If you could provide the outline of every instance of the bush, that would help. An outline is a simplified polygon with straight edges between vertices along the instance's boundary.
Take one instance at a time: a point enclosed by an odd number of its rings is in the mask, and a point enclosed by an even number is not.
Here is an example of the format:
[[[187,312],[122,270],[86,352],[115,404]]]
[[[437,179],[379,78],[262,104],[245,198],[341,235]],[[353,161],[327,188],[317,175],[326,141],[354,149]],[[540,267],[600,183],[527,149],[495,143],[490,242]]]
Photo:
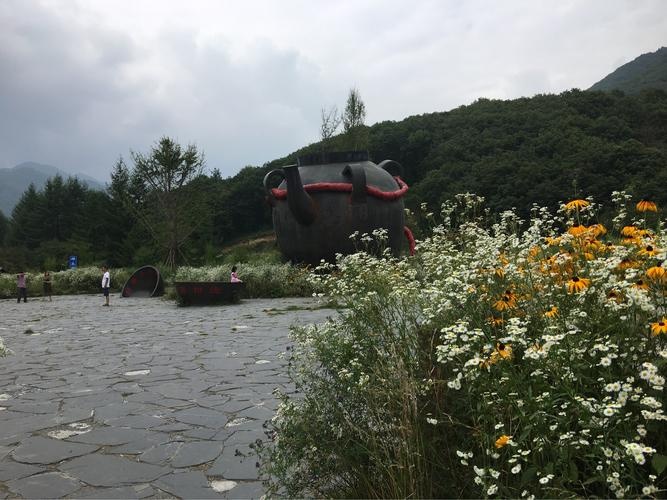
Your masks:
[[[554,215],[537,208],[527,230],[513,212],[502,213],[497,223],[486,225],[477,216],[481,199],[468,195],[443,206],[442,221],[418,247],[416,257],[401,260],[378,258],[362,253],[349,256],[314,277],[325,293],[347,308],[338,317],[323,324],[293,329],[294,346],[290,373],[299,397],[284,397],[273,423],[274,444],[263,451],[263,470],[272,478],[270,492],[285,492],[288,496],[381,497],[564,497],[655,496],[664,491],[667,450],[664,404],[667,326],[667,274],[664,267],[667,238],[655,213],[646,210],[631,220],[626,209],[627,197],[617,192],[618,213],[605,240],[606,228],[594,221],[596,206],[588,200],[574,200]]]
[[[2,357],[6,356],[10,354],[10,350],[5,346],[1,337],[0,338],[0,357]]]
[[[82,267],[51,273],[53,295],[93,293],[101,293],[101,283],[102,271],[96,267]],[[17,279],[16,274],[0,274],[0,298],[17,298]],[[43,273],[35,272],[26,272],[26,279],[28,298],[43,295]],[[132,273],[129,269],[110,269],[112,290],[119,291]]]

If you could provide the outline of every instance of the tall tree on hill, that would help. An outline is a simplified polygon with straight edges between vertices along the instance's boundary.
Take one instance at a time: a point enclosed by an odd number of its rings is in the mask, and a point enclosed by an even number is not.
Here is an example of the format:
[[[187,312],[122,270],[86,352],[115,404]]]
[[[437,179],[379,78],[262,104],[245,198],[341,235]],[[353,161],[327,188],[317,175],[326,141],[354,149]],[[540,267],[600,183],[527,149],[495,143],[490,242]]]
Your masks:
[[[366,115],[366,108],[358,90],[352,87],[349,92],[344,112],[342,116],[343,129],[348,141],[348,146],[352,149],[366,149],[368,146],[368,133],[364,123]]]
[[[82,214],[88,188],[76,178],[63,179],[60,175],[48,179],[41,194],[42,202],[44,206],[44,214],[42,234],[44,240],[51,240],[64,241],[72,238],[78,228]]]
[[[339,114],[337,106],[333,105],[330,109],[321,108],[321,124],[320,131],[322,152],[326,152],[329,148],[330,144],[333,137],[340,125],[343,117]]]
[[[172,270],[185,257],[181,249],[205,215],[204,198],[195,190],[193,181],[203,174],[204,156],[193,144],[183,148],[168,137],[162,137],[152,148],[148,155],[131,151],[134,167],[129,169],[121,158],[112,172],[111,194],[116,198],[123,200],[124,205],[131,211],[165,253],[164,263]]]
[[[0,247],[4,246],[9,224],[8,220],[0,210]]]
[[[10,246],[20,246],[30,250],[37,248],[44,237],[42,221],[44,217],[45,209],[42,199],[34,184],[30,184],[28,188],[23,194],[19,201],[12,211],[11,223],[8,237]]]

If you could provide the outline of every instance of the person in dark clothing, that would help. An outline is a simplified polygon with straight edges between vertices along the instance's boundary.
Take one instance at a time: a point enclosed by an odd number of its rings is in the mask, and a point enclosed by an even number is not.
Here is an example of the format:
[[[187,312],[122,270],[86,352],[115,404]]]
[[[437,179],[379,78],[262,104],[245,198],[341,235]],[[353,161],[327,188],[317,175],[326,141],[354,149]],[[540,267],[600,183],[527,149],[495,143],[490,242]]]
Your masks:
[[[52,301],[52,285],[51,276],[49,272],[50,271],[45,271],[44,275],[43,276],[43,294],[46,298],[48,296],[49,301]]]

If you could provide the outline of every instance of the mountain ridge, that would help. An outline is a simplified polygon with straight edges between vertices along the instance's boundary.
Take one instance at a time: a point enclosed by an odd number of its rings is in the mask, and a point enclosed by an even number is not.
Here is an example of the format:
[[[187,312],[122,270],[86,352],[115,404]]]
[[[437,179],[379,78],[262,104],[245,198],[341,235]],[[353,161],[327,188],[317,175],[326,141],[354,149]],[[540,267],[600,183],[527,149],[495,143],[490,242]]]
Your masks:
[[[52,178],[58,175],[64,178],[76,178],[91,189],[105,189],[104,184],[96,179],[87,175],[79,173],[74,174],[51,165],[28,161],[19,164],[13,167],[5,168],[0,168],[0,211],[7,217],[11,216],[12,210],[30,184],[34,184],[37,189],[42,189],[48,179]]]
[[[646,89],[659,89],[667,91],[667,47],[662,47],[654,52],[645,53],[639,56],[627,63],[622,65],[589,88],[588,90],[597,91],[606,91],[619,90],[629,94],[636,94]]]

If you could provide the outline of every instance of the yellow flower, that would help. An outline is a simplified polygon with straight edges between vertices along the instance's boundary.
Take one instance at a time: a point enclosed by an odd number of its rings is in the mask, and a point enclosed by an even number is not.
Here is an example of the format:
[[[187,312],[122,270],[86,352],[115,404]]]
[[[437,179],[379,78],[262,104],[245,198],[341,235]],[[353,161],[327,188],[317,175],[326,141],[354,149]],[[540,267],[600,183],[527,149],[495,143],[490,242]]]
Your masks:
[[[530,248],[529,252],[529,256],[531,260],[537,259],[542,252],[542,249],[538,246],[534,246]]]
[[[575,199],[565,204],[565,210],[569,211],[576,210],[578,211],[582,208],[589,206],[589,202],[585,200],[581,199]]]
[[[633,288],[644,290],[648,290],[648,284],[646,284],[644,280],[640,279],[639,279],[633,285],[632,284]]]
[[[511,359],[512,355],[512,348],[510,344],[498,343],[497,343],[496,347],[496,351],[498,356],[503,359]]]
[[[591,284],[591,280],[586,278],[579,278],[578,276],[574,276],[567,282],[568,293],[578,293],[586,289]]]
[[[662,334],[667,334],[667,318],[663,317],[660,322],[651,323],[651,334],[652,336],[656,336]]]
[[[612,300],[618,303],[622,303],[624,300],[623,296],[617,290],[611,289],[607,294],[607,299]]]
[[[663,267],[659,266],[654,266],[645,271],[648,278],[654,281],[660,281],[662,282],[667,281],[667,271]]]
[[[598,240],[594,239],[587,239],[584,243],[583,247],[585,251],[592,252],[599,251],[603,249],[604,249],[604,245]],[[593,227],[592,225],[591,228]]]
[[[512,436],[505,435],[501,435],[495,442],[495,447],[498,449],[502,448],[508,444],[509,444],[510,440],[511,440]]]
[[[516,300],[516,296],[511,291],[507,291],[501,298],[493,304],[494,309],[498,311],[504,311],[516,308],[517,305]]]
[[[647,245],[639,251],[640,256],[641,255],[650,256],[654,256],[658,253],[658,249],[652,245]]]
[[[558,316],[558,307],[556,306],[552,306],[550,310],[546,311],[544,314],[545,317],[550,318],[554,318]]]
[[[637,263],[631,260],[626,258],[626,259],[621,260],[617,267],[620,270],[625,270],[631,268],[637,267]]]
[[[500,312],[512,309],[512,307],[508,298],[504,296],[499,300],[497,301],[493,304],[493,308]]]
[[[635,234],[640,237],[649,239],[653,239],[653,232],[649,229],[638,229]]]
[[[541,346],[537,343],[535,343],[527,348],[526,351],[526,352],[535,353],[540,353],[544,352],[543,346]]]
[[[631,238],[624,238],[621,242],[625,245],[630,245],[641,246],[642,244],[642,240],[638,237],[633,237]]]
[[[494,316],[492,316],[488,318],[488,322],[493,326],[495,327],[498,326],[502,326],[502,325],[504,322],[503,318],[499,318]]]
[[[575,237],[584,235],[588,232],[589,228],[583,225],[576,225],[571,227],[567,230],[568,234],[570,234]]]
[[[591,230],[593,234],[596,238],[603,235],[607,233],[607,229],[601,224],[598,223],[596,224],[591,225],[589,229]]]
[[[632,237],[636,235],[637,229],[635,226],[624,226],[621,231],[621,235],[628,237]]]
[[[648,211],[657,212],[657,207],[656,203],[651,201],[641,199],[636,206],[636,210],[639,212],[644,212]]]
[[[498,342],[495,349],[488,358],[480,363],[480,368],[488,368],[492,365],[504,359],[512,359],[512,348],[510,344],[505,344]]]

